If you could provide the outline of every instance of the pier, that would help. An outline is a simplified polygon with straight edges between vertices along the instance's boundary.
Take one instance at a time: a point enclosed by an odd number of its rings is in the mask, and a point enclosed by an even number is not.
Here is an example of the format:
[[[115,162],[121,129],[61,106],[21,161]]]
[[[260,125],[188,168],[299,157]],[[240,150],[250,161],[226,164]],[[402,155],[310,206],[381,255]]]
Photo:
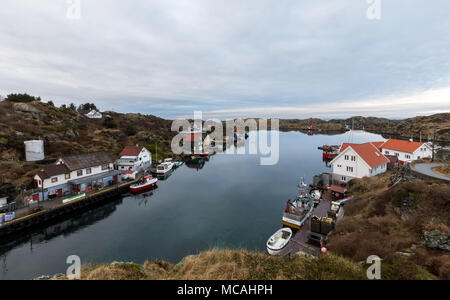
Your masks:
[[[142,177],[136,179],[131,181],[122,182],[101,190],[94,191],[87,193],[85,197],[65,203],[62,202],[68,198],[58,198],[40,203],[42,210],[35,212],[30,212],[30,208],[28,207],[21,208],[15,211],[16,215],[16,219],[0,224],[0,239],[4,239],[13,235],[54,220],[60,217],[66,216],[80,210],[105,201],[129,191],[129,186],[139,181]]]
[[[318,245],[313,245],[310,243],[308,243],[311,226],[311,217],[305,223],[303,227],[296,231],[286,247],[281,251],[280,256],[292,256],[297,254],[301,252],[310,255],[315,255],[319,253],[321,249]],[[331,193],[328,191],[323,194],[323,198],[318,206],[314,210],[312,215],[320,217],[327,217],[329,211],[331,207]]]

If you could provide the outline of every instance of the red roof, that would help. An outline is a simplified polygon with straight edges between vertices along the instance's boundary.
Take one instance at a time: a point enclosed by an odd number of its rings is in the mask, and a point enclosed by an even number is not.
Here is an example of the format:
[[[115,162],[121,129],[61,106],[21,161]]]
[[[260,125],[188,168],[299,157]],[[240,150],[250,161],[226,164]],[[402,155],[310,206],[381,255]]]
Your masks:
[[[351,147],[368,165],[372,168],[381,165],[385,163],[389,163],[389,159],[387,159],[373,143],[355,144],[347,143],[343,143],[340,150],[341,153],[349,147]]]
[[[338,193],[345,194],[347,191],[347,189],[343,187],[335,185],[332,185],[331,188],[331,190]]]
[[[138,156],[142,150],[143,148],[144,147],[134,146],[128,146],[124,148],[120,154],[120,156]]]
[[[371,142],[375,147],[381,151],[381,146],[386,142],[380,141],[382,142]]]
[[[389,140],[382,144],[380,148],[404,152],[408,153],[412,153],[416,151],[419,148],[424,145],[424,143],[418,142],[413,142],[406,140],[389,139]]]

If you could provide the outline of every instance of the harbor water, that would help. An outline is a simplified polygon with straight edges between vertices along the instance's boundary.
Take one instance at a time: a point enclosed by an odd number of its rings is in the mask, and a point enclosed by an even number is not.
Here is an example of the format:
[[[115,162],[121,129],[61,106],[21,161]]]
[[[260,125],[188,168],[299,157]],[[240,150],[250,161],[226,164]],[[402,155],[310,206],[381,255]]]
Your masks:
[[[82,264],[93,263],[110,263],[114,261],[132,261],[138,263],[153,259],[161,259],[176,263],[186,256],[213,248],[225,248],[264,251],[267,238],[281,227],[281,216],[287,200],[295,197],[299,180],[302,176],[310,184],[314,175],[331,171],[322,160],[322,153],[317,147],[326,144],[339,144],[343,142],[360,142],[384,140],[381,136],[360,131],[335,135],[308,135],[298,132],[281,132],[279,163],[269,166],[260,165],[260,156],[247,154],[242,155],[216,154],[203,163],[184,165],[176,170],[165,180],[159,181],[157,189],[137,196],[126,194],[88,212],[81,213],[59,223],[19,237],[0,246],[0,279],[30,279],[43,275],[65,273],[68,266],[66,262],[68,255],[80,256]]]

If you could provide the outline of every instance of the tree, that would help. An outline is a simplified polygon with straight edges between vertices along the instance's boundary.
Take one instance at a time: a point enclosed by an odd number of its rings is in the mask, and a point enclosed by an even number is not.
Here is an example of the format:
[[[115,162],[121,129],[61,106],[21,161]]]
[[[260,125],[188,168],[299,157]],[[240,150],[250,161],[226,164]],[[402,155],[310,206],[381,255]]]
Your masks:
[[[54,101],[48,101],[48,104],[53,107],[55,106],[53,102]]]
[[[14,102],[19,102],[26,103],[36,101],[41,101],[41,98],[32,96],[25,93],[23,94],[10,94],[6,97],[5,101]]]
[[[117,126],[117,125],[114,120],[111,116],[106,116],[103,123],[104,126],[111,129],[112,128],[116,128]]]
[[[70,103],[69,108],[71,110],[76,111],[77,109],[74,103]]]
[[[85,114],[93,110],[99,111],[94,103],[84,103],[86,104],[81,104],[78,108],[78,112],[84,114]]]

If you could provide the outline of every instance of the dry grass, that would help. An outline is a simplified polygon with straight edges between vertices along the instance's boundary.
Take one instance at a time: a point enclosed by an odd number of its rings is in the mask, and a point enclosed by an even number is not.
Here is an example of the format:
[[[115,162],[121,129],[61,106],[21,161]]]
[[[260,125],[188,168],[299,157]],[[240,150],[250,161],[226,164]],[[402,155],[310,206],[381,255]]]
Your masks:
[[[389,262],[389,266],[392,274],[396,273],[396,279],[405,278],[422,278],[424,273],[421,266],[440,278],[448,278],[449,264],[445,262],[450,260],[450,254],[445,252],[432,251],[423,246],[424,242],[422,236],[423,230],[431,230],[438,229],[445,233],[449,233],[450,215],[450,186],[444,183],[428,182],[418,180],[389,188],[383,183],[389,174],[380,178],[380,182],[376,183],[375,178],[366,178],[354,182],[351,188],[358,196],[357,200],[346,205],[345,209],[346,217],[338,224],[334,233],[329,239],[328,247],[330,251],[358,261],[364,261],[369,255],[377,255]],[[399,257],[398,252],[410,253],[411,257],[408,262],[398,261]]]
[[[366,279],[364,269],[355,263],[336,255],[329,254],[320,256],[315,258],[300,256],[290,259],[270,256],[262,253],[254,253],[246,251],[218,250],[210,250],[195,256],[188,256],[179,264],[175,266],[169,263],[159,260],[145,263],[141,266],[131,263],[117,263],[109,265],[85,266],[82,271],[82,280],[259,280],[358,280]]]
[[[450,177],[450,165],[445,165],[447,166],[441,166],[434,168],[433,167],[433,172],[434,171],[439,174],[445,176]]]

